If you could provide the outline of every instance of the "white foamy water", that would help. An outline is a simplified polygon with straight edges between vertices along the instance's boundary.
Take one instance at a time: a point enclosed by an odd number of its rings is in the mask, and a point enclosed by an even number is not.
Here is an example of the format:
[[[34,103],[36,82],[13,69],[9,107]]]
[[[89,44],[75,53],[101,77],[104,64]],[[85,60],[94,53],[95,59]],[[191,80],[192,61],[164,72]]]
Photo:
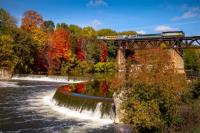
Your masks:
[[[0,87],[19,87],[17,84],[17,82],[4,81],[0,81]]]
[[[97,131],[104,132],[101,130],[106,130],[112,126],[113,120],[105,118],[103,119],[100,118],[99,110],[101,107],[101,103],[98,104],[94,112],[90,111],[84,111],[80,114],[79,111],[74,111],[62,106],[58,106],[55,101],[51,100],[56,90],[56,88],[64,84],[62,83],[43,82],[39,82],[25,81],[27,82],[19,81],[14,81],[0,81],[0,86],[1,90],[0,97],[6,97],[0,101],[0,122],[2,125],[0,131],[11,132],[54,132],[67,132],[72,133],[93,132]],[[4,88],[9,85],[12,89]],[[71,83],[75,83],[75,81]]]
[[[40,75],[17,75],[19,74],[15,75],[11,78],[14,80],[22,80],[37,81],[44,81],[53,82],[68,83],[76,83],[85,82],[84,80],[70,79],[66,76],[56,76]]]
[[[109,118],[101,118],[101,112],[100,110],[102,105],[100,104],[102,103],[98,103],[96,108],[95,111],[93,111],[83,110],[82,112],[69,109],[69,108],[62,106],[58,106],[54,100],[52,99],[53,95],[52,94],[48,94],[50,95],[44,96],[43,100],[44,104],[48,105],[51,109],[64,115],[65,115],[66,118],[76,118],[84,120],[89,120],[97,123],[103,125],[114,123],[112,122],[114,121]]]

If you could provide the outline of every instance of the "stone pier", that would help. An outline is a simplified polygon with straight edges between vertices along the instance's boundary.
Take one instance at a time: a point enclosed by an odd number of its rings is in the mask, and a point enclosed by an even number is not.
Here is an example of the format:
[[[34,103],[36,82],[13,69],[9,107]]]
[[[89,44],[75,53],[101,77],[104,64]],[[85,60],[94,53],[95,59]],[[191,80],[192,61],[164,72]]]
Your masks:
[[[172,63],[174,64],[174,68],[176,69],[178,73],[180,73],[184,74],[185,73],[184,68],[184,61],[182,57],[177,51],[173,49],[169,49],[168,51],[171,58]]]
[[[171,62],[173,63],[175,70],[179,73],[183,74],[185,73],[184,68],[184,62],[182,56],[174,49],[169,49],[167,50],[171,58]],[[123,72],[126,71],[126,67],[125,48],[124,48],[120,46],[118,49],[117,53],[116,62],[117,60],[118,70],[119,72]],[[138,64],[137,66],[139,66]]]
[[[121,72],[126,70],[126,64],[125,53],[125,49],[124,48],[120,46],[117,51],[117,57],[116,61],[117,59],[118,71]]]

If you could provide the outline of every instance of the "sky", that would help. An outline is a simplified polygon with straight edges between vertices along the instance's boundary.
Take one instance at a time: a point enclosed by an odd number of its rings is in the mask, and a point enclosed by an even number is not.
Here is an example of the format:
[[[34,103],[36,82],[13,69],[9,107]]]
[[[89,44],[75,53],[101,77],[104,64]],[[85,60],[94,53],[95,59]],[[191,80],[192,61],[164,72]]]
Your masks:
[[[28,10],[35,10],[42,16],[44,20],[51,20],[55,23],[59,23],[64,22],[68,24],[75,24],[83,27],[87,26],[91,26],[98,30],[102,28],[110,28],[119,32],[120,31],[134,30],[140,33],[148,34],[149,33],[158,33],[164,31],[183,30],[186,35],[200,35],[200,0],[0,0],[0,8],[3,8],[9,12],[13,16],[17,19],[19,25],[23,17],[23,13]]]

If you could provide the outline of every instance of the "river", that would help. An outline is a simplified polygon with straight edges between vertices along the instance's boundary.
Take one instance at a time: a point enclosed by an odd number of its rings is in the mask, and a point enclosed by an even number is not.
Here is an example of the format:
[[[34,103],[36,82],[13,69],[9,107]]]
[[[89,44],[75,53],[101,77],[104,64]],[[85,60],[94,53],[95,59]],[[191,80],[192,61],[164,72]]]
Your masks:
[[[64,81],[58,82],[54,80],[42,80],[44,81],[36,80],[24,80],[15,79],[8,81],[0,81],[0,132],[21,133],[25,132],[32,133],[49,133],[53,132],[72,133],[111,133],[115,132],[115,126],[111,120],[99,120],[91,119],[86,116],[83,118],[79,117],[75,111],[73,114],[73,111],[69,112],[66,108],[56,105],[52,99],[53,96],[59,86],[65,85],[69,82]]]

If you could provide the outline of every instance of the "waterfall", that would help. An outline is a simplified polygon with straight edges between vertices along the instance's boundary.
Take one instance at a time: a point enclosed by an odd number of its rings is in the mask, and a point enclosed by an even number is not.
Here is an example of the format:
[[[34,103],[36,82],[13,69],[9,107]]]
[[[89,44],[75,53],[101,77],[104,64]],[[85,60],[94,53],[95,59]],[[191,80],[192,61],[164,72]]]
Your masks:
[[[17,74],[13,76],[12,79],[15,80],[24,80],[39,81],[46,81],[53,82],[68,83],[75,83],[84,82],[85,80],[84,78],[76,77],[61,76],[47,75],[35,75],[21,74]]]
[[[113,106],[113,100],[110,98],[98,97],[94,96],[90,96],[81,94],[73,93],[64,93],[57,91],[56,92],[53,97],[53,99],[56,103],[56,105],[63,107],[64,107],[73,111],[75,111],[82,115],[82,116],[94,118],[92,119],[105,119],[112,120],[114,119]]]

